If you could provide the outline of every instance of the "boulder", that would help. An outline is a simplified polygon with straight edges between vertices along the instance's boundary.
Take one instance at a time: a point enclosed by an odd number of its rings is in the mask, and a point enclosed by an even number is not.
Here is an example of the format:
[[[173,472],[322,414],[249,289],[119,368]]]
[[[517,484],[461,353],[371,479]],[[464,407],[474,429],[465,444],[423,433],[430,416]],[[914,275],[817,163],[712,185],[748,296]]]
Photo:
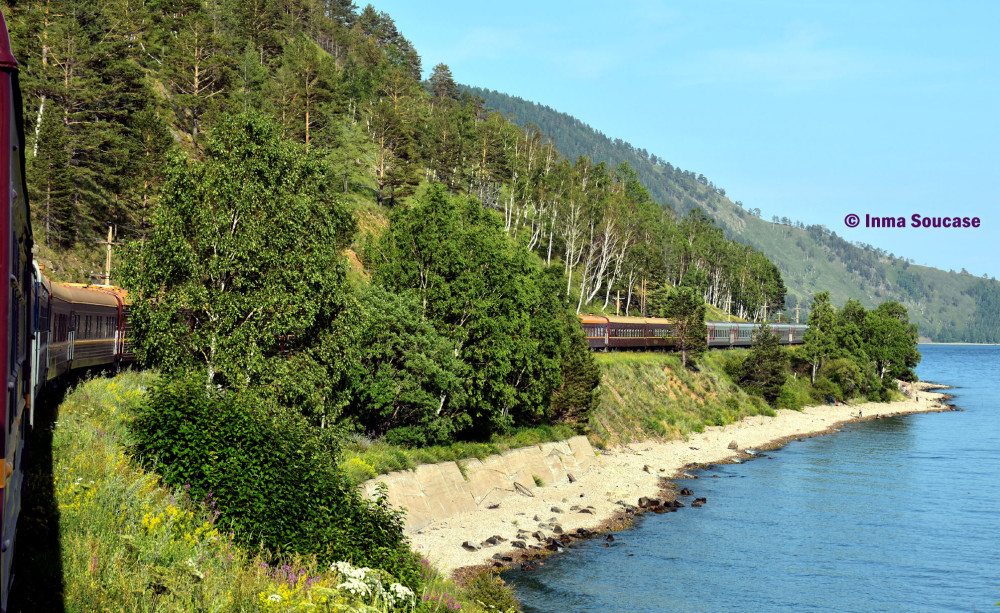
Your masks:
[[[703,497],[699,498],[696,498],[691,504],[692,507],[700,507],[707,503],[707,498]]]
[[[515,540],[511,542],[511,546],[515,548],[521,549],[525,549],[527,546],[525,541],[519,540]]]
[[[466,541],[461,544],[463,548],[469,551],[476,551],[482,548],[475,544],[470,541]]]
[[[564,511],[560,508],[556,506],[554,506],[550,508],[550,511],[556,513],[563,513]]]
[[[734,440],[729,443],[728,448],[729,449],[734,450],[738,450],[739,448],[738,443]]]
[[[653,498],[644,496],[638,500],[638,504],[639,508],[649,508],[658,506],[662,503],[658,498]]]
[[[693,493],[690,489],[685,487],[680,490],[679,494],[682,496],[689,496],[693,495]]]

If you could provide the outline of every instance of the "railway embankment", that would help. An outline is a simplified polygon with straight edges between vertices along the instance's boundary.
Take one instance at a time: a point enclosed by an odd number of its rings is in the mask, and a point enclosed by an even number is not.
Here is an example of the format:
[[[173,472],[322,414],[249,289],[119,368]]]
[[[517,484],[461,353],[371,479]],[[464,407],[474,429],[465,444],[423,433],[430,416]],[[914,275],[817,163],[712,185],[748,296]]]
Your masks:
[[[710,357],[700,373],[671,368],[671,355],[601,356],[604,373],[599,407],[592,416],[589,440],[581,437],[519,449],[473,462],[446,462],[384,475],[364,484],[370,494],[384,484],[390,501],[408,511],[407,533],[416,549],[444,572],[527,563],[570,545],[573,541],[627,525],[635,515],[650,511],[664,514],[685,505],[700,506],[713,501],[698,501],[697,490],[688,498],[675,493],[671,480],[704,465],[751,460],[760,452],[782,446],[790,440],[833,432],[847,422],[906,414],[950,410],[944,394],[929,391],[931,384],[921,384],[918,397],[886,402],[862,402],[774,410],[758,404],[731,383],[713,361],[722,358]]]

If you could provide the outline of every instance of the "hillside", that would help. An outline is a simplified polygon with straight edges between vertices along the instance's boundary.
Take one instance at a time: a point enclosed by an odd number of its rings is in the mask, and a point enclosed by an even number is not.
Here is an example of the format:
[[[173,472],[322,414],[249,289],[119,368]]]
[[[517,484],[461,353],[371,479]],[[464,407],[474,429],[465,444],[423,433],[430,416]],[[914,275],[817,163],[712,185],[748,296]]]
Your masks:
[[[994,280],[917,265],[870,246],[850,243],[827,228],[786,219],[768,221],[761,218],[759,209],[749,211],[700,174],[678,168],[654,154],[609,137],[573,117],[546,106],[487,89],[468,87],[469,92],[482,98],[488,108],[497,110],[521,126],[536,126],[566,157],[586,156],[613,166],[627,161],[655,200],[683,214],[697,207],[706,211],[728,236],[762,251],[779,269],[787,289],[786,308],[794,309],[797,301],[806,308],[813,293],[827,289],[837,304],[854,297],[870,307],[886,300],[898,300],[907,306],[923,337],[939,341],[1000,342],[1000,283]]]

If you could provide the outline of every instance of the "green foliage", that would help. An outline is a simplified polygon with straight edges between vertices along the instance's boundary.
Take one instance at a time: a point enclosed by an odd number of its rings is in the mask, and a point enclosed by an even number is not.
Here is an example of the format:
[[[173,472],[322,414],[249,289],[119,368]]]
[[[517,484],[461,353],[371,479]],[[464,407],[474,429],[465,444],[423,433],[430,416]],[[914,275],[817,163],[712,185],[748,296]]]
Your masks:
[[[375,282],[394,292],[415,295],[421,314],[451,343],[464,366],[466,397],[446,397],[442,405],[452,412],[465,407],[472,420],[468,431],[481,439],[514,426],[535,423],[545,418],[553,390],[561,384],[564,353],[585,350],[579,342],[568,343],[565,307],[554,292],[554,277],[545,274],[536,260],[503,233],[498,217],[473,200],[449,195],[441,185],[431,185],[408,206],[394,210],[390,227],[371,256],[375,269]]]
[[[520,611],[520,605],[512,589],[496,573],[484,572],[475,576],[465,587],[467,597],[480,605],[487,611]]]
[[[743,363],[739,377],[739,384],[749,391],[764,398],[767,402],[772,404],[777,400],[788,375],[788,356],[769,326],[765,323],[755,330],[752,340],[752,346],[748,357]]]
[[[865,315],[863,332],[866,352],[874,363],[880,379],[885,380],[886,376],[908,380],[915,380],[915,375],[912,370],[919,362],[920,356],[917,346],[917,329],[915,325],[910,324],[906,308],[896,302],[887,302]]]
[[[825,361],[837,351],[836,314],[834,307],[830,303],[829,292],[820,292],[815,295],[813,301],[808,320],[809,327],[804,334],[803,348],[812,365],[811,380],[815,385],[817,371],[822,367]]]
[[[365,501],[335,463],[336,446],[328,430],[314,428],[295,412],[280,408],[255,395],[207,389],[201,372],[162,381],[154,386],[147,401],[139,408],[132,427],[136,452],[174,487],[184,487],[195,500],[204,500],[219,513],[219,526],[234,532],[237,540],[252,546],[260,543],[274,554],[312,554],[323,563],[341,560],[385,570],[411,586],[416,585],[417,572],[403,535],[401,517],[381,500]]]
[[[125,278],[135,302],[131,317],[137,350],[144,361],[169,369],[206,365],[208,382],[243,388],[266,371],[268,362],[278,354],[312,340],[337,307],[345,270],[340,251],[354,227],[348,212],[325,194],[326,180],[321,167],[295,145],[284,140],[274,123],[252,112],[224,119],[208,142],[205,161],[172,160],[149,239],[133,244],[126,260]]]
[[[805,378],[791,376],[786,378],[775,401],[775,408],[784,409],[798,410],[817,401],[814,391],[809,385]]]
[[[381,436],[391,431],[394,442],[410,445],[438,444],[450,440],[454,433],[468,427],[472,418],[467,414],[463,381],[465,366],[455,355],[454,346],[421,316],[420,304],[412,294],[393,294],[378,286],[367,286],[347,296],[345,310],[321,333],[319,341],[311,353],[323,368],[326,400],[324,413],[358,424],[370,436]],[[293,393],[299,385],[292,371],[278,380]]]
[[[707,349],[707,327],[705,323],[705,304],[699,292],[691,287],[681,286],[674,288],[666,287],[655,290],[650,301],[653,315],[666,318],[673,321],[676,344],[681,353],[683,366],[687,367],[689,355],[696,358]]]

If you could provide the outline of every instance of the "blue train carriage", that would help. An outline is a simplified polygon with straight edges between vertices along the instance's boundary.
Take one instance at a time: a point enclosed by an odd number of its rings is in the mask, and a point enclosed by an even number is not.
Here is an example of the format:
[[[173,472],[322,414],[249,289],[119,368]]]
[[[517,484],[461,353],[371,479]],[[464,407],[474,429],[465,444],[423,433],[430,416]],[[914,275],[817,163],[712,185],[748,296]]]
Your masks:
[[[0,419],[4,426],[0,465],[0,574],[0,608],[6,609],[12,577],[11,567],[14,551],[14,536],[21,503],[20,493],[23,476],[22,457],[27,408],[31,399],[31,364],[32,321],[31,301],[35,292],[32,254],[32,236],[24,173],[23,133],[21,113],[21,96],[18,77],[18,65],[12,54],[6,24],[0,14],[0,187],[6,194],[0,219],[0,265],[8,280],[5,291],[0,292],[0,315],[6,322],[0,329],[0,371],[6,375],[6,389],[0,404]]]

